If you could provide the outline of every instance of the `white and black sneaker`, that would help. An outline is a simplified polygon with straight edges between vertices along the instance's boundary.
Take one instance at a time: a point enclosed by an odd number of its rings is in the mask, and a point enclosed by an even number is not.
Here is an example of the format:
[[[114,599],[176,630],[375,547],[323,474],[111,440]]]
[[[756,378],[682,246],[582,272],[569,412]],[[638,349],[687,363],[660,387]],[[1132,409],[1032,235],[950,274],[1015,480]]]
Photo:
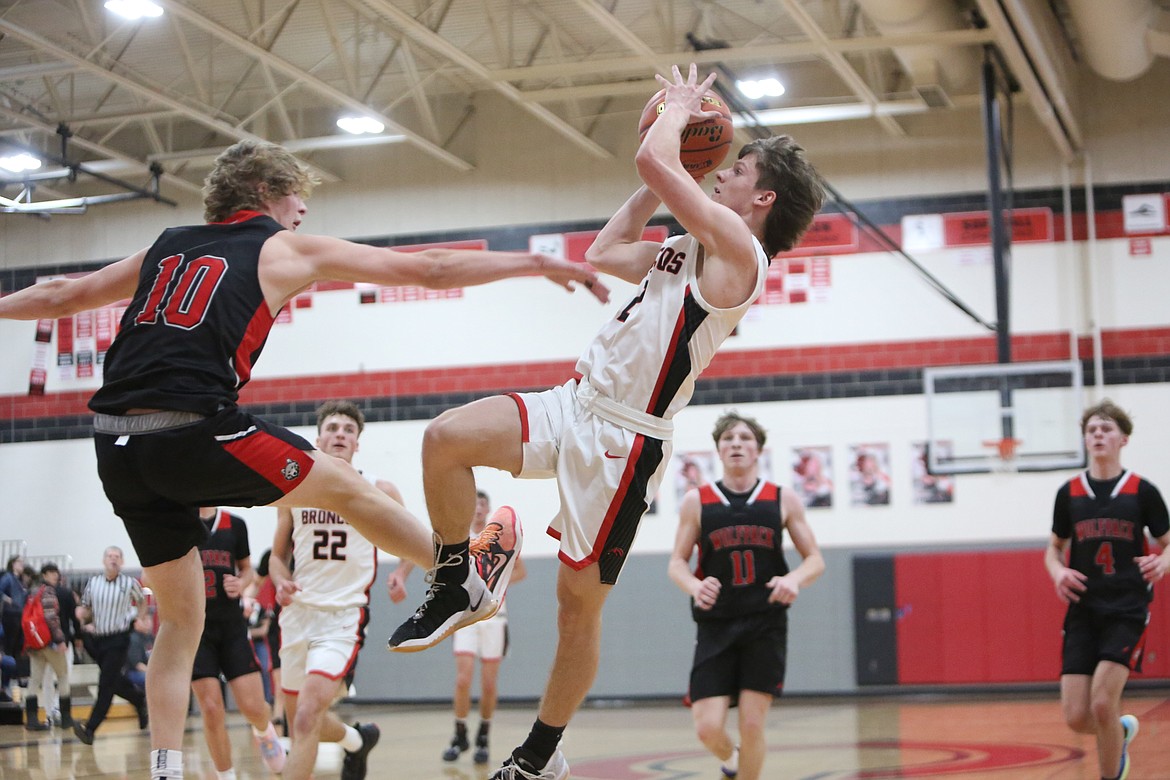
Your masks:
[[[543,769],[537,769],[524,759],[510,756],[500,768],[490,776],[490,780],[567,780],[570,776],[568,764],[559,745],[552,756]]]
[[[436,575],[441,568],[462,563],[461,554],[455,554],[440,562],[426,574],[426,579],[430,586],[423,603],[414,614],[394,631],[388,642],[390,649],[399,652],[416,652],[430,648],[461,628],[492,617],[499,609],[500,601],[492,594],[474,566],[468,565],[468,575],[462,583],[440,581]],[[436,534],[436,550],[440,542]]]
[[[355,751],[345,753],[341,774],[341,780],[362,780],[366,777],[368,764],[368,756],[370,752],[380,739],[380,729],[375,723],[354,723],[354,727],[362,737],[362,746]]]

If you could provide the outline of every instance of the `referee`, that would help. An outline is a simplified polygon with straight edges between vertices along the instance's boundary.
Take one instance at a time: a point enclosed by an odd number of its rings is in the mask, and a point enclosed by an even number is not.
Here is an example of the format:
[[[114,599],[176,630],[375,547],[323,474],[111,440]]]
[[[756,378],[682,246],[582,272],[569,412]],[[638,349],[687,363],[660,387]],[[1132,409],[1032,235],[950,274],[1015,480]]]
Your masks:
[[[130,633],[136,618],[147,616],[147,603],[142,587],[136,579],[121,573],[124,552],[118,547],[112,546],[103,551],[104,572],[91,578],[85,587],[78,611],[83,627],[87,648],[99,665],[98,693],[88,721],[74,723],[74,732],[80,741],[90,746],[93,742],[94,733],[106,717],[115,694],[132,703],[137,710],[140,729],[147,728],[148,716],[144,692],[133,685],[125,675],[124,668],[130,643]]]

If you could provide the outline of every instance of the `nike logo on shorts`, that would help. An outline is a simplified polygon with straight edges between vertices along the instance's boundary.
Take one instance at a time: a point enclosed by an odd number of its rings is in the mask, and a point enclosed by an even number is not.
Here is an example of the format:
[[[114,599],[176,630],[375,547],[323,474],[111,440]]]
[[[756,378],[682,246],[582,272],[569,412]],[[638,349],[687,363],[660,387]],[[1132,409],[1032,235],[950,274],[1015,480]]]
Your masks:
[[[611,454],[607,449],[604,453],[605,457],[611,459],[621,459],[625,456]]]

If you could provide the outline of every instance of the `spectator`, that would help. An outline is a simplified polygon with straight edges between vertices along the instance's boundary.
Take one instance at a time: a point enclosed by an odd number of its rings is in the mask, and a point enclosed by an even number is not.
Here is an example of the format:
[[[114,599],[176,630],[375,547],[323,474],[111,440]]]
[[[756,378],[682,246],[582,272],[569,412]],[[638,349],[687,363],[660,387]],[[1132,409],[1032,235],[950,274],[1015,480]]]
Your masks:
[[[0,600],[2,607],[0,614],[5,644],[4,649],[8,655],[18,658],[22,650],[21,616],[27,595],[27,588],[24,578],[25,563],[20,555],[9,557],[4,574],[0,576]]]
[[[153,644],[153,632],[150,618],[138,618],[134,622],[127,653],[125,668],[125,675],[133,685],[145,694],[147,664]]]
[[[26,719],[25,729],[32,731],[48,730],[54,721],[53,701],[59,702],[56,723],[72,728],[71,699],[68,692],[69,678],[68,657],[71,653],[71,647],[63,629],[64,622],[57,592],[60,575],[57,565],[51,562],[43,565],[41,569],[42,585],[29,593],[28,598],[41,600],[45,618],[49,631],[49,644],[41,648],[28,650],[31,665],[29,690],[25,701]],[[39,684],[41,689],[48,722],[40,723],[38,713],[38,697],[35,692]],[[66,695],[61,697],[56,696],[56,688],[59,683],[66,687]]]

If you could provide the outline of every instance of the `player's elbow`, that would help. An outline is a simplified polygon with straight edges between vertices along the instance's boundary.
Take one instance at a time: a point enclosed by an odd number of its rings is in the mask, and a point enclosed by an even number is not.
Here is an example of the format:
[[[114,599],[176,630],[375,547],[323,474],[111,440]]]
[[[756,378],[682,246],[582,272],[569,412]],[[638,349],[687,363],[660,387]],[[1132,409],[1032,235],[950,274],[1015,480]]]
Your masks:
[[[643,144],[638,150],[635,156],[635,166],[640,178],[653,190],[655,183],[661,181],[668,173],[672,169],[672,165],[678,165],[677,160],[664,156],[662,152],[649,144]]]

